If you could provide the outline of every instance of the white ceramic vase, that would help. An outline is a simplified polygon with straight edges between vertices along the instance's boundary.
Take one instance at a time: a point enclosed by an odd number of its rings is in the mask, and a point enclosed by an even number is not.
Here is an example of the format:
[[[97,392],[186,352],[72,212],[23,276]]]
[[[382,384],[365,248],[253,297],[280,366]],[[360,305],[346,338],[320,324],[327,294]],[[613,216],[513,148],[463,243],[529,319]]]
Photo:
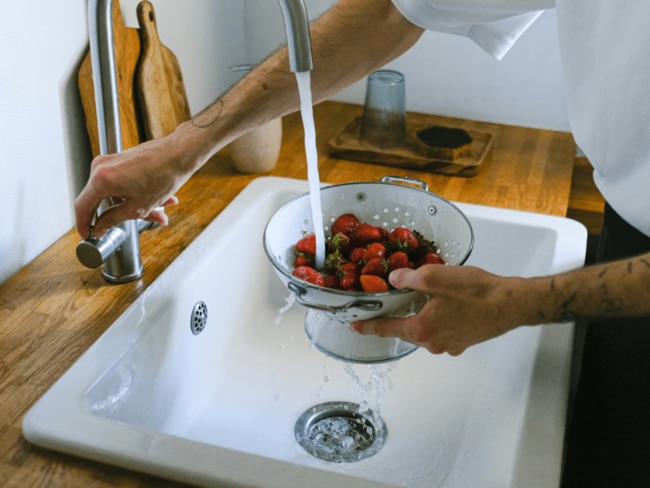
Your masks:
[[[230,144],[230,152],[233,162],[234,168],[239,172],[247,174],[262,173],[268,172],[274,168],[278,160],[282,142],[282,118],[277,118],[245,134]]]

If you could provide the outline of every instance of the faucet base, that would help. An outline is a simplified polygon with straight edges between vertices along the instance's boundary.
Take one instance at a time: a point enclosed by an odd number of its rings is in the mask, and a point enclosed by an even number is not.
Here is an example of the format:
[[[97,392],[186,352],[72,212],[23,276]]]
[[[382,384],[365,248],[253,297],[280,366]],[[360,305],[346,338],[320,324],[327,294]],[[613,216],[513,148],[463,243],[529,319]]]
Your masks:
[[[144,267],[142,267],[134,273],[124,276],[114,276],[109,274],[104,271],[106,270],[102,271],[102,275],[106,281],[116,284],[121,284],[126,283],[137,280],[142,276],[144,271]]]

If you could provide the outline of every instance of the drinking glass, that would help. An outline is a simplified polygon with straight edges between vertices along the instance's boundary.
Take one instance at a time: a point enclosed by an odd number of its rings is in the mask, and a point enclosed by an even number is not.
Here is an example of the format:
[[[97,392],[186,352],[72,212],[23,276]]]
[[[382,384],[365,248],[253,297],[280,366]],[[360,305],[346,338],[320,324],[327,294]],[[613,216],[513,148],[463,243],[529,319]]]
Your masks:
[[[391,148],[403,146],[406,138],[405,87],[404,75],[398,71],[390,70],[378,70],[368,75],[365,103],[360,136],[363,142],[382,148]]]

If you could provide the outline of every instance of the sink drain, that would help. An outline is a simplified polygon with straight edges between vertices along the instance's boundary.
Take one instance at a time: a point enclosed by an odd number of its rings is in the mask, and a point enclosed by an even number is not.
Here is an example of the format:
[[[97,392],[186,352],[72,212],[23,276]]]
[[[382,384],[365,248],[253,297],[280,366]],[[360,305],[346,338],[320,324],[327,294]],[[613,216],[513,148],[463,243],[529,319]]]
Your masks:
[[[191,330],[194,335],[197,335],[202,332],[205,327],[207,323],[208,314],[207,305],[202,301],[198,301],[194,306],[191,314],[190,321]]]
[[[339,463],[353,463],[372,456],[378,452],[384,445],[387,433],[385,425],[381,418],[376,418],[370,409],[361,412],[359,404],[343,402],[328,402],[312,407],[302,414],[296,423],[294,431],[295,437],[299,444],[311,455],[324,461]]]

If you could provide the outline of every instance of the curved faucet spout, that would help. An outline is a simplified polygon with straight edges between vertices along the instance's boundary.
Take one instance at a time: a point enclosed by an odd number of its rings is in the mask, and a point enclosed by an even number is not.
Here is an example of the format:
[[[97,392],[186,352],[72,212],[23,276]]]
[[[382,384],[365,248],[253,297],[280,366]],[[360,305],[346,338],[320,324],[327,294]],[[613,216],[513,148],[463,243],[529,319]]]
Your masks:
[[[292,72],[303,72],[312,70],[313,66],[309,28],[309,22],[305,5],[303,0],[278,0],[284,17],[287,44],[289,53],[290,67]]]

